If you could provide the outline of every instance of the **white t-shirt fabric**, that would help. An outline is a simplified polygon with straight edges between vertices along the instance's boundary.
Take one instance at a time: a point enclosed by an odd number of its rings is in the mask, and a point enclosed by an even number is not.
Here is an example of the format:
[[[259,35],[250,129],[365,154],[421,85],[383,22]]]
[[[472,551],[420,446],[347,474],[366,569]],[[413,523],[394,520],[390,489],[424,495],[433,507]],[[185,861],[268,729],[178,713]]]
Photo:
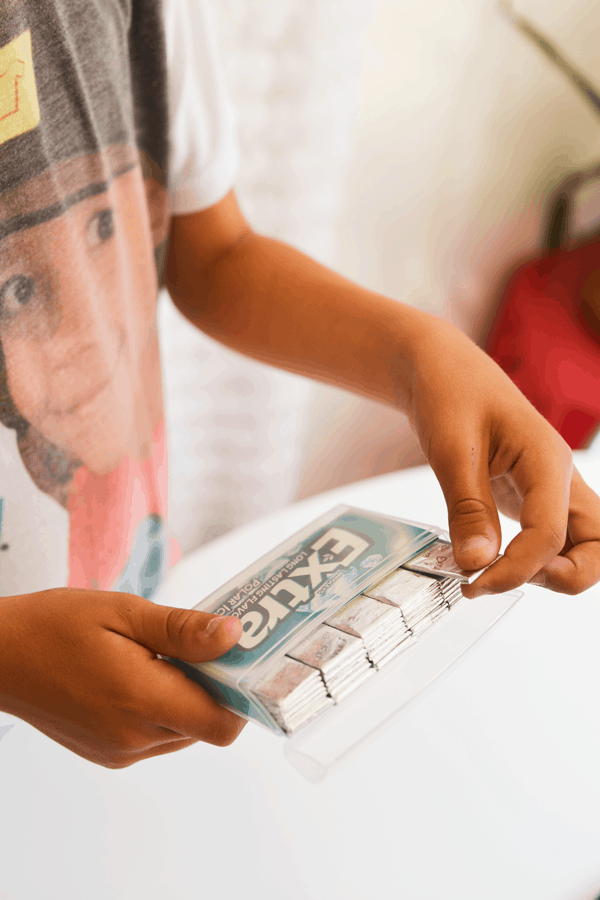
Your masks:
[[[58,14],[52,1],[40,7],[37,0],[22,0],[0,21],[0,58],[14,68],[17,106],[0,119],[0,233],[7,269],[0,262],[0,597],[64,586],[132,591],[151,599],[178,553],[166,524],[166,459],[155,318],[154,253],[166,236],[167,216],[209,208],[232,189],[239,166],[235,108],[227,95],[209,11],[202,0],[149,0],[81,7],[75,0],[67,0]],[[161,185],[151,178],[142,181],[138,152],[160,166],[159,156],[166,157],[167,182]],[[128,246],[100,261],[115,243],[121,226]],[[79,108],[72,99],[75,71],[81,79]],[[72,234],[82,214],[84,242]],[[61,243],[46,269],[47,246]],[[27,107],[19,78],[29,82]],[[101,279],[113,279],[103,297]],[[27,387],[39,382],[37,400]],[[24,160],[33,160],[37,170],[26,170]],[[134,438],[124,438],[132,418]],[[130,71],[131,91],[122,88]],[[14,102],[0,93],[0,105]],[[90,388],[76,387],[90,377]],[[92,281],[96,264],[99,286]]]
[[[168,198],[170,214],[184,214],[208,208],[223,198],[233,186],[240,164],[236,111],[226,88],[210,8],[204,0],[164,0],[170,133]]]

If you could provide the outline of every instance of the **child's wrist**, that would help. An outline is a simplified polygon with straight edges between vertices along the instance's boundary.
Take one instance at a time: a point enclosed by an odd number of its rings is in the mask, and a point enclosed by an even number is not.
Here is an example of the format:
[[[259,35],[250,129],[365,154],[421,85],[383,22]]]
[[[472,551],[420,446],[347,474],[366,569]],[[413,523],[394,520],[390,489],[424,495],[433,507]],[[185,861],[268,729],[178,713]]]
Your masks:
[[[444,352],[444,345],[453,339],[447,330],[453,327],[432,314],[406,304],[398,304],[398,311],[395,326],[395,332],[397,336],[397,351],[398,359],[396,367],[397,378],[396,380],[398,400],[397,405],[404,412],[409,412],[413,406],[413,391],[417,377],[423,369],[423,363]]]

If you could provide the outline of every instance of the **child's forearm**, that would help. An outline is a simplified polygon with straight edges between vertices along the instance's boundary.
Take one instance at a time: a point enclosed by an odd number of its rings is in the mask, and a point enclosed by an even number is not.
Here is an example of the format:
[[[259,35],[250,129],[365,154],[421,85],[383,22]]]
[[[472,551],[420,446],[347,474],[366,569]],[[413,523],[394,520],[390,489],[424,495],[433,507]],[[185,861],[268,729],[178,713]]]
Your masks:
[[[410,407],[411,347],[434,317],[358,286],[284,243],[251,233],[234,246],[207,271],[193,271],[193,265],[177,267],[172,262],[169,289],[177,306],[187,318],[208,334],[231,348],[277,366],[341,386],[405,410]],[[174,267],[180,277],[173,277]]]

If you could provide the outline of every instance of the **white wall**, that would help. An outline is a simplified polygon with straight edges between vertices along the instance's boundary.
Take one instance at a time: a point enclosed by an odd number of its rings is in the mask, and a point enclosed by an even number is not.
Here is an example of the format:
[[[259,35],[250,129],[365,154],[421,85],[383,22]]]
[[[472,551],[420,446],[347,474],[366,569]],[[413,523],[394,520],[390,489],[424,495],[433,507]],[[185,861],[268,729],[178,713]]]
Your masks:
[[[483,336],[507,271],[540,247],[546,192],[569,171],[600,161],[600,118],[573,88],[566,77],[514,28],[491,0],[427,0],[381,0],[368,31],[359,112],[354,135],[354,151],[346,179],[345,202],[338,219],[339,249],[333,264],[339,271],[369,288],[448,317],[478,340]],[[379,406],[320,388],[307,441],[307,466],[302,494],[328,487],[333,479],[350,481],[418,459],[401,417]],[[567,4],[549,0],[520,0],[519,7],[600,87],[600,6],[587,0]]]

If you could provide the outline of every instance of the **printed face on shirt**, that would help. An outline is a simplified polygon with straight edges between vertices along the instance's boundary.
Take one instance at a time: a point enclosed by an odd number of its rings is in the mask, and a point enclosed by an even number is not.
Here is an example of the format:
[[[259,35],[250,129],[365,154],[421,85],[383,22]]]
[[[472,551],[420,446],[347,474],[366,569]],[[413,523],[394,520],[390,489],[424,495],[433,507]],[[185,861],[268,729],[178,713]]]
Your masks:
[[[62,174],[68,194],[57,188],[55,172],[51,183],[45,175],[44,188],[48,196],[58,193],[63,209],[57,216],[57,201],[20,214],[0,224],[6,233],[0,243],[0,334],[9,393],[20,414],[46,440],[99,475],[115,470],[125,456],[138,457],[148,454],[152,432],[161,415],[158,349],[155,322],[157,288],[152,229],[148,214],[146,189],[139,164],[120,165],[120,170],[106,172],[106,159],[97,154],[76,165],[71,164]],[[31,195],[39,196],[34,185],[28,185]],[[18,227],[27,215],[27,227]]]

